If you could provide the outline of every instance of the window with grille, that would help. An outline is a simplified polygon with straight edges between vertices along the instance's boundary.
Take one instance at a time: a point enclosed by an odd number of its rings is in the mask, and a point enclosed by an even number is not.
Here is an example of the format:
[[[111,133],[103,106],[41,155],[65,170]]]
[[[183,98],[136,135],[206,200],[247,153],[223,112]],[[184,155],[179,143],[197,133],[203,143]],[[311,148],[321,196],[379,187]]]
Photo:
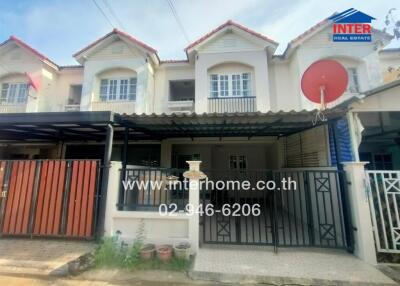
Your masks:
[[[137,80],[136,78],[124,78],[122,79],[101,79],[100,86],[100,97],[99,95],[101,101],[124,101],[128,100],[132,101],[136,100],[136,96]]]
[[[28,90],[28,84],[24,83],[3,83],[1,87],[0,103],[5,104],[24,104],[27,102]]]
[[[239,73],[235,74],[210,74],[210,97],[214,98],[217,97],[242,97],[251,96],[251,73]]]

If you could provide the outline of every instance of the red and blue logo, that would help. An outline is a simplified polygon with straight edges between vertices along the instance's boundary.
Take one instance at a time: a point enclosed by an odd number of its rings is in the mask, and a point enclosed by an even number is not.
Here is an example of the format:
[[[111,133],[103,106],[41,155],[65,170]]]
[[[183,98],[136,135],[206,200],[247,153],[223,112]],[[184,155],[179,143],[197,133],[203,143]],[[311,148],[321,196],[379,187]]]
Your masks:
[[[346,10],[341,13],[331,16],[329,20],[333,21],[333,36],[332,40],[335,42],[371,42],[371,31],[372,29],[371,24],[372,20],[376,20],[375,18],[357,10],[352,8]]]

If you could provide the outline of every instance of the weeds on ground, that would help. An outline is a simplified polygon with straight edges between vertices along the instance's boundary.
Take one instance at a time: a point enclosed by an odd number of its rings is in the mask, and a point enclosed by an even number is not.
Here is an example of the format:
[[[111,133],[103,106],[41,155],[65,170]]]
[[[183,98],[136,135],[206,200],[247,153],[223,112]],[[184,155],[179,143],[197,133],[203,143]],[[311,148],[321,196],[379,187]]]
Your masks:
[[[115,236],[103,238],[96,251],[94,256],[95,266],[97,267],[120,268],[124,268],[136,270],[158,270],[179,271],[183,271],[189,269],[190,261],[173,257],[172,260],[166,263],[162,262],[156,258],[146,261],[141,260],[140,254],[140,250],[144,243],[145,239],[145,227],[143,219],[140,224],[134,240],[132,246],[128,247],[120,238],[120,231]]]
[[[99,246],[96,250],[94,257],[94,262],[96,267],[123,267],[124,257],[123,252],[121,248],[121,244],[119,242],[119,236],[113,236],[111,237],[106,237],[102,239]]]

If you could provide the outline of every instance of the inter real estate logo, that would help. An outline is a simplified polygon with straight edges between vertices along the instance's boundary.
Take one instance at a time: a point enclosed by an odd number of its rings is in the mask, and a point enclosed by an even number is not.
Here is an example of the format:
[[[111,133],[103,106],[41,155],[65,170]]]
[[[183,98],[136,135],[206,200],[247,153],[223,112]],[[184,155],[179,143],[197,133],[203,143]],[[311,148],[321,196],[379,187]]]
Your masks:
[[[332,16],[328,19],[333,21],[333,36],[332,40],[335,42],[371,42],[371,21],[376,19],[368,15],[353,8],[349,8],[351,9],[346,10],[341,13]]]

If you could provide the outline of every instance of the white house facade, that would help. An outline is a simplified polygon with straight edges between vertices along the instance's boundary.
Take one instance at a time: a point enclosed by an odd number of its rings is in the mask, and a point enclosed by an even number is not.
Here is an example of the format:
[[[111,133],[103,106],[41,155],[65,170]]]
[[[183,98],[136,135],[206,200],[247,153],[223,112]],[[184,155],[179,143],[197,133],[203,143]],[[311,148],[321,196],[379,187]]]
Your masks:
[[[74,196],[78,188],[90,190],[64,208],[65,215],[78,209],[85,204],[95,209],[93,185],[100,189],[99,214],[102,234],[111,235],[119,231],[124,239],[132,239],[144,220],[148,239],[157,243],[189,239],[193,245],[193,251],[197,251],[199,244],[254,244],[289,247],[304,246],[345,249],[373,264],[377,258],[367,250],[374,244],[371,226],[359,216],[370,210],[359,193],[362,183],[363,166],[360,162],[347,164],[344,171],[342,162],[359,161],[356,126],[362,126],[350,108],[360,108],[357,101],[394,77],[386,71],[399,60],[397,52],[383,50],[391,42],[392,36],[373,29],[371,42],[357,43],[332,43],[331,21],[324,20],[290,42],[283,55],[276,55],[277,42],[235,22],[228,21],[185,48],[187,58],[182,60],[161,60],[155,49],[124,32],[115,29],[73,55],[80,65],[61,67],[19,39],[13,36],[0,45],[0,165],[5,171],[4,179],[21,186],[15,174],[28,168],[24,160],[29,160],[32,170],[41,165],[36,175],[46,170],[44,192],[66,175],[65,189],[72,189],[65,197]],[[346,93],[325,110],[327,121],[314,122],[316,109],[320,106],[311,102],[302,94],[300,83],[304,71],[313,63],[322,59],[333,59],[342,64],[348,72],[349,82]],[[300,191],[246,193],[242,188],[234,193],[194,188],[188,194],[179,189],[165,187],[149,192],[146,188],[122,189],[120,180],[143,179],[165,182],[172,180],[182,181],[184,176],[196,181],[199,169],[213,181],[232,179],[254,183],[261,180],[279,182],[288,177],[294,178]],[[262,206],[261,217],[238,218],[231,216],[189,217],[182,212],[173,217],[159,215],[158,210],[164,204],[174,204],[178,211],[185,212],[187,205],[211,204],[220,207],[228,203],[245,205],[250,203]],[[44,222],[35,235],[45,234],[88,237],[99,222],[93,221],[93,228],[74,228],[75,217],[89,225],[92,217],[85,213],[74,216],[71,223],[60,224],[60,231],[46,229]],[[95,169],[101,165],[104,170],[101,182],[95,183]],[[43,194],[43,206],[49,205],[49,198]],[[372,152],[369,146],[363,145],[364,152]],[[391,92],[391,103],[399,102]],[[192,172],[186,173],[188,160]],[[12,160],[22,160],[19,166]],[[14,233],[7,227],[3,232]],[[53,176],[52,165],[58,177]]]

